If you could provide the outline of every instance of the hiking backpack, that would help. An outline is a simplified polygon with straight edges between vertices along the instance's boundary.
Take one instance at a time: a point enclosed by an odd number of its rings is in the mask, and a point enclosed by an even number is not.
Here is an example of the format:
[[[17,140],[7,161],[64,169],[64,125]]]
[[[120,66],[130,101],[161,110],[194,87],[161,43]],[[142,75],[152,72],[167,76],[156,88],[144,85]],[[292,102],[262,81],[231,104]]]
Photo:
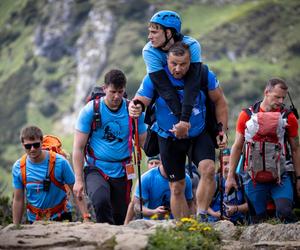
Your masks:
[[[42,209],[35,207],[29,203],[27,205],[27,209],[36,215],[36,220],[38,220],[45,216],[49,219],[53,215],[58,213],[60,217],[62,211],[67,211],[67,199],[68,195],[71,191],[68,185],[65,185],[57,180],[55,176],[55,166],[56,154],[59,154],[67,158],[67,154],[62,148],[62,144],[60,138],[53,135],[45,135],[43,138],[42,149],[49,151],[49,160],[47,174],[43,181],[44,187],[50,188],[50,184],[51,182],[67,194],[65,198],[56,206],[52,208]],[[21,158],[20,163],[20,168],[22,182],[25,188],[27,181],[26,170],[26,164],[27,154],[24,154]]]
[[[286,144],[285,135],[287,123],[287,116],[292,111],[285,109],[281,109],[280,112],[259,112],[261,102],[258,102],[249,108],[244,110],[248,115],[250,119],[246,122],[245,137],[245,157],[244,170],[247,171],[254,183],[281,182],[281,176],[285,170],[286,158]]]

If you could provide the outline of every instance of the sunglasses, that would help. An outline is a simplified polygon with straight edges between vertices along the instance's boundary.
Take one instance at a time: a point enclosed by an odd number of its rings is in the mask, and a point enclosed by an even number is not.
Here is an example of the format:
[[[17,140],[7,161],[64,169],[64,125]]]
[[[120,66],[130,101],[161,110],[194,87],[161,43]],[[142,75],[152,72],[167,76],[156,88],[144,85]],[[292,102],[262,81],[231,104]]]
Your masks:
[[[25,148],[25,149],[29,150],[33,147],[36,149],[40,147],[41,143],[39,142],[35,142],[37,143],[33,143],[23,144]]]

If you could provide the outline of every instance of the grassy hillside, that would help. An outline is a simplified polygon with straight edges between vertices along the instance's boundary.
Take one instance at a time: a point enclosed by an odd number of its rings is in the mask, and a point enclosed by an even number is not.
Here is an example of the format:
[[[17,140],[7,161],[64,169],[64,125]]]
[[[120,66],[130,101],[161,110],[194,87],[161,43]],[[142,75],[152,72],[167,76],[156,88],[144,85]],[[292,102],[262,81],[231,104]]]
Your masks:
[[[145,67],[140,53],[147,40],[147,23],[155,10],[168,9],[177,11],[181,14],[183,22],[183,33],[197,38],[201,43],[203,61],[209,65],[217,75],[221,83],[230,105],[230,129],[234,132],[234,123],[241,108],[249,105],[261,96],[263,87],[267,79],[274,76],[285,78],[289,83],[296,107],[300,107],[300,99],[295,97],[299,96],[300,36],[300,3],[296,0],[279,1],[273,0],[247,1],[215,5],[213,0],[204,5],[199,1],[178,1],[132,0],[128,2],[117,0],[110,0],[107,4],[117,17],[118,27],[114,40],[109,44],[110,52],[107,65],[104,71],[116,67],[121,68],[127,74],[129,97],[133,96],[145,73]],[[0,111],[0,127],[2,134],[0,138],[0,168],[3,172],[0,176],[0,182],[7,182],[12,164],[22,152],[18,140],[20,128],[27,123],[34,123],[42,127],[45,133],[53,133],[62,137],[67,151],[71,152],[72,146],[72,135],[63,135],[56,122],[66,113],[70,111],[74,100],[76,77],[76,67],[75,58],[71,55],[65,55],[57,61],[34,55],[33,36],[38,24],[46,22],[51,14],[47,9],[47,1],[21,0],[1,0],[0,5],[0,98],[1,102]],[[77,22],[83,21],[95,0],[77,0],[75,5]],[[74,46],[80,31],[76,31],[68,42],[70,46]],[[103,73],[99,78],[99,82],[103,82]],[[234,140],[231,132],[230,143]]]

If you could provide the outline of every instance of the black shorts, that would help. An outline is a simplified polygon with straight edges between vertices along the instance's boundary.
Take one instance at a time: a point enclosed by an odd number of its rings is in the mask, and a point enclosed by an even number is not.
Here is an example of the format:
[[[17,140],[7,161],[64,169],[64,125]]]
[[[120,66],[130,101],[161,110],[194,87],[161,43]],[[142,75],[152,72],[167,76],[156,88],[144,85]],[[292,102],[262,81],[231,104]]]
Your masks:
[[[188,153],[190,146],[192,146],[192,162],[198,167],[199,162],[203,160],[208,159],[215,161],[215,148],[212,140],[208,133],[205,131],[198,136],[193,138],[187,139],[183,139],[179,140],[174,138],[169,137],[168,139],[158,136],[159,147],[162,163],[167,174],[169,181],[172,182],[181,180],[185,178],[185,169],[186,157]]]

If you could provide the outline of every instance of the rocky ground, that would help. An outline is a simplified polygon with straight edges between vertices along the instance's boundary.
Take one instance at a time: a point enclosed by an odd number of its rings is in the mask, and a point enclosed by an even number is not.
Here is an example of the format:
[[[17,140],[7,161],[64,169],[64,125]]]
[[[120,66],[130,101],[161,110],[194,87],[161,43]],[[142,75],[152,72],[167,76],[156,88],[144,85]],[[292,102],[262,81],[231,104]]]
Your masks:
[[[84,250],[95,249],[120,249],[124,250],[131,249],[137,250],[146,248],[148,236],[154,233],[156,227],[161,226],[166,227],[175,225],[173,221],[156,221],[136,220],[125,226],[115,226],[106,224],[90,223],[80,223],[38,222],[31,225],[22,225],[19,229],[13,225],[9,225],[0,229],[0,249],[53,249],[57,250],[62,249],[80,249]],[[213,227],[221,233],[222,241],[222,249],[279,249],[300,249],[300,222],[293,224],[281,224],[273,225],[264,223],[245,227],[237,227],[227,221],[222,221],[215,224]]]

